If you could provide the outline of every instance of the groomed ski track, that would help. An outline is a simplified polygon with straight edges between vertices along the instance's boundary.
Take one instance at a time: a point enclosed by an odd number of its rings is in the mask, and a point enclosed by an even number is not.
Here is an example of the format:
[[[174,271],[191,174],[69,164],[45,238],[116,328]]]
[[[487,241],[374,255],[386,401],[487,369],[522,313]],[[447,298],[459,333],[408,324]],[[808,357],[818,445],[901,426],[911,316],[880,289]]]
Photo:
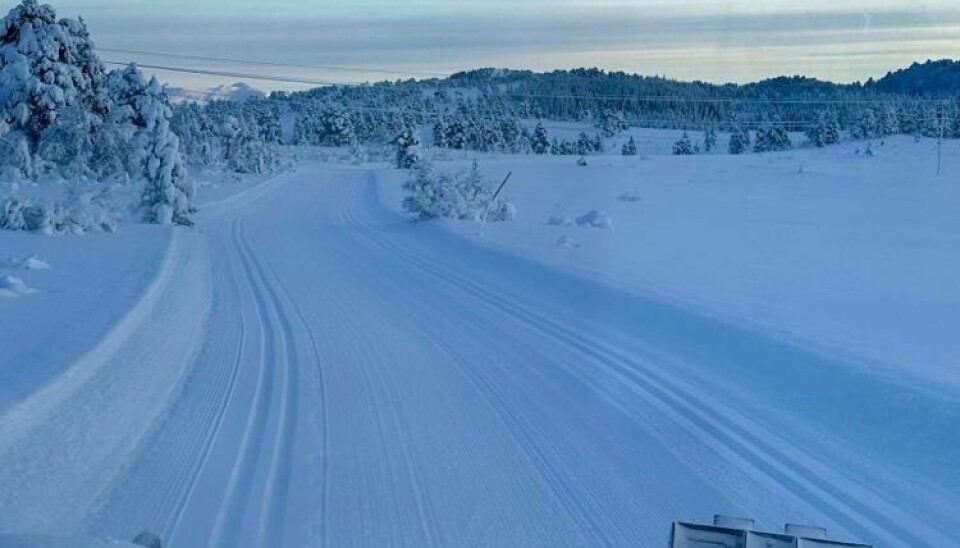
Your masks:
[[[956,407],[931,401],[902,402],[825,357],[644,297],[630,295],[533,262],[469,243],[437,225],[409,222],[380,204],[375,171],[305,165],[241,196],[207,207],[194,231],[178,237],[141,320],[126,322],[107,351],[95,351],[15,410],[0,417],[0,458],[22,471],[37,461],[60,471],[48,480],[35,472],[0,496],[2,530],[91,533],[121,539],[152,529],[175,547],[364,546],[664,546],[673,519],[707,519],[716,512],[749,516],[770,529],[789,521],[822,524],[834,535],[889,546],[955,546],[957,496],[930,485],[892,478],[888,463],[869,458],[882,450],[882,434],[869,431],[839,440],[856,418],[833,417],[828,400],[806,415],[785,398],[783,409],[750,403],[751,384],[737,380],[751,369],[780,363],[827,382],[832,374],[866,412],[899,404],[907,415],[924,411],[930,432],[957,419]],[[114,378],[126,397],[104,398],[100,385]],[[763,374],[751,381],[775,394],[784,388]],[[83,409],[82,419],[59,420],[72,409]],[[63,492],[83,494],[70,502],[57,499]],[[146,358],[135,358],[147,342],[153,348]]]

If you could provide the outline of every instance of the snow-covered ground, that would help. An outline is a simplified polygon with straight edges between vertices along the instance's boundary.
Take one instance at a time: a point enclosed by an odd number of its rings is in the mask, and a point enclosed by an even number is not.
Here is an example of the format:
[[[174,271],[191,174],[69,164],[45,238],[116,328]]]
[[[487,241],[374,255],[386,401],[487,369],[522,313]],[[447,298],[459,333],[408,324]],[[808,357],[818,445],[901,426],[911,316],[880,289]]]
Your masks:
[[[588,167],[575,166],[575,158],[504,156],[478,159],[492,180],[514,173],[503,195],[521,211],[514,223],[488,225],[481,239],[474,223],[452,223],[453,229],[483,245],[493,245],[639,293],[672,302],[834,354],[879,374],[953,392],[960,387],[960,337],[953,336],[953,321],[960,309],[960,217],[956,213],[960,200],[960,146],[948,141],[944,147],[943,174],[936,177],[936,141],[897,137],[873,145],[875,157],[858,155],[863,143],[762,155],[677,157],[661,154],[646,158],[590,157]],[[384,202],[399,211],[403,174],[383,172]],[[606,231],[577,223],[578,218],[592,212],[602,212],[612,226]],[[638,143],[664,143],[677,132],[636,130]],[[456,161],[449,169],[464,169],[470,161]]]
[[[401,172],[376,165],[337,165],[306,161],[272,179],[210,188],[195,229],[125,226],[115,235],[51,237],[0,232],[0,274],[10,294],[0,299],[0,533],[83,534],[128,540],[142,530],[154,531],[172,546],[654,546],[664,545],[672,519],[706,520],[714,513],[750,516],[768,530],[788,521],[826,526],[834,536],[890,546],[950,546],[960,525],[960,444],[950,434],[960,418],[960,349],[950,325],[960,311],[958,189],[960,154],[955,141],[945,146],[944,177],[933,177],[935,150],[931,142],[892,138],[871,159],[853,154],[857,145],[738,157],[592,157],[584,168],[574,158],[482,156],[482,166],[492,179],[515,172],[505,194],[520,210],[515,222],[488,224],[482,238],[475,222],[414,223],[399,211]],[[463,167],[465,158],[438,165],[440,169]]]

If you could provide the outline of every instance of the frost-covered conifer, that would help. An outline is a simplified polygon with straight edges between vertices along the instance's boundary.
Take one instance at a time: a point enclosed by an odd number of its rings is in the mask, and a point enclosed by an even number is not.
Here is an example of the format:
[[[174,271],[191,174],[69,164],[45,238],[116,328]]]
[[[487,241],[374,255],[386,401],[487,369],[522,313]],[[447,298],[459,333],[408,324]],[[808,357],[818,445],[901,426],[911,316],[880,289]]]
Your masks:
[[[194,189],[186,175],[179,149],[179,139],[170,128],[171,111],[166,91],[154,77],[148,81],[134,64],[114,71],[107,76],[107,89],[114,105],[110,121],[120,125],[131,143],[132,153],[130,163],[135,179],[142,183],[140,203],[145,221],[159,223],[192,224],[190,218]]]
[[[716,131],[712,128],[708,128],[704,134],[703,146],[704,152],[709,153],[715,148],[717,139]]]
[[[741,128],[737,128],[731,133],[728,145],[728,152],[733,155],[738,155],[743,154],[749,151],[751,143],[750,134],[748,130]]]
[[[783,126],[776,124],[772,126],[758,129],[754,146],[754,152],[765,152],[786,150],[792,148],[792,144],[789,135]]]
[[[684,131],[680,139],[673,144],[673,155],[694,155],[696,152],[687,132]]]
[[[421,156],[420,149],[420,141],[415,132],[411,129],[405,129],[395,140],[396,147],[395,166],[401,169],[410,169],[419,161]]]
[[[51,154],[50,163],[75,170],[81,165],[85,167],[91,151],[93,136],[108,106],[101,92],[103,66],[93,52],[93,45],[83,20],[58,19],[52,6],[39,4],[34,0],[26,0],[10,10],[0,23],[0,137],[7,141],[24,140],[31,154],[45,161],[40,152]],[[35,175],[27,170],[35,164],[26,162],[13,167],[26,176]],[[23,157],[6,155],[5,160],[17,159],[24,161]]]
[[[621,150],[621,154],[624,156],[634,156],[638,154],[637,146],[633,136],[631,136],[624,144]]]
[[[538,123],[531,139],[531,148],[534,153],[540,155],[550,152],[551,146],[547,131],[542,124]]]

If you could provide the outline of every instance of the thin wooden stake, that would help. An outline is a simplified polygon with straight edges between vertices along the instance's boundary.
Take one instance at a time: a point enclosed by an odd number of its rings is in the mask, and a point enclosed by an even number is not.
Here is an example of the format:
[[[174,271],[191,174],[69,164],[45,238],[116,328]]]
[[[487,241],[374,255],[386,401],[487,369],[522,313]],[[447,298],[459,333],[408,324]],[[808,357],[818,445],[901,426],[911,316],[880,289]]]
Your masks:
[[[479,233],[481,235],[482,235],[486,223],[490,208],[497,198],[511,177],[512,175],[512,171],[510,171],[505,178],[487,205],[484,212]]]

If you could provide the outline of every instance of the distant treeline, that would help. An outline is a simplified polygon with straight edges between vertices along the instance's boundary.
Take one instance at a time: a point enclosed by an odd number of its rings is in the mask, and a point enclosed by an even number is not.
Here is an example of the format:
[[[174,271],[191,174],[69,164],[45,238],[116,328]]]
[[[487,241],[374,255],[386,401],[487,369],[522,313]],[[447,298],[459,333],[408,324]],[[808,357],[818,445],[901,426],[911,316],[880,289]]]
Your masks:
[[[444,79],[408,80],[352,86],[327,86],[303,92],[271,94],[268,98],[243,102],[214,102],[206,106],[189,105],[177,107],[173,123],[189,160],[199,164],[222,163],[253,171],[272,165],[272,160],[259,152],[264,144],[347,146],[393,143],[406,129],[428,133],[433,146],[457,149],[527,153],[589,154],[602,150],[601,137],[611,137],[631,126],[738,133],[804,132],[812,144],[821,146],[835,142],[841,133],[852,138],[870,138],[899,133],[960,138],[959,64],[950,60],[916,65],[867,83],[836,84],[803,77],[781,77],[744,85],[687,82],[592,69],[545,72],[484,69],[458,73]],[[548,121],[588,122],[596,130],[571,142],[551,138]]]

